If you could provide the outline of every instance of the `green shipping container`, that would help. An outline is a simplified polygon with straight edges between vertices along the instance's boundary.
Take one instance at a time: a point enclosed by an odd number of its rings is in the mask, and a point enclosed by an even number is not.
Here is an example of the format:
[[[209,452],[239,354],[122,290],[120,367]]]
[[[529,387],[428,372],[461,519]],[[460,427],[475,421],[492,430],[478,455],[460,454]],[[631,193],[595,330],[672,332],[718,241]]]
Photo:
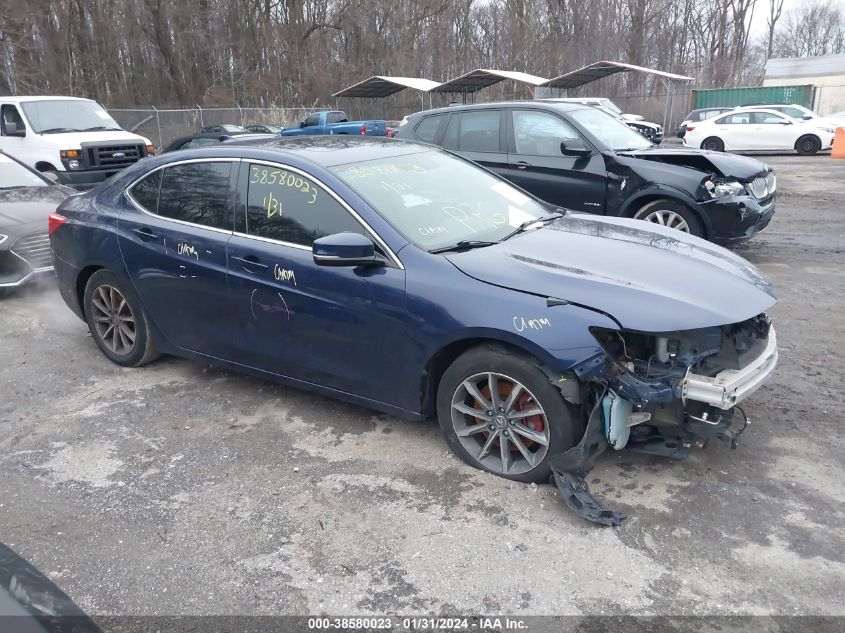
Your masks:
[[[813,85],[746,87],[733,88],[698,90],[693,90],[692,95],[693,109],[712,107],[731,107],[755,104],[797,104],[812,109],[814,101],[814,93],[815,89]]]

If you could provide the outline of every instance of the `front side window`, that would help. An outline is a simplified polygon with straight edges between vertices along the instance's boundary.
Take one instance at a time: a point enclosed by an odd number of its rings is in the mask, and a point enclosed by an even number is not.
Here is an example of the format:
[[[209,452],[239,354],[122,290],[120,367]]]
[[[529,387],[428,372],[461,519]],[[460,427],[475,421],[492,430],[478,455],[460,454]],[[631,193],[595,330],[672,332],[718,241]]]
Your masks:
[[[567,117],[595,138],[606,149],[618,151],[652,148],[652,143],[618,119],[596,108],[585,108],[568,112]]]
[[[232,166],[231,162],[203,162],[183,164],[162,169],[158,205],[156,213],[163,217],[208,227],[228,230],[232,230],[232,208],[230,198],[230,178]]]
[[[3,134],[21,131],[26,128],[16,107],[12,105],[2,105],[2,130]]]
[[[578,139],[579,135],[573,128],[557,116],[545,112],[513,110],[512,115],[512,121],[516,154],[561,157],[560,141],[571,139]]]
[[[320,114],[314,114],[307,116],[303,123],[303,127],[310,127],[319,125],[320,118]]]
[[[458,149],[463,151],[496,152],[500,151],[500,111],[496,110],[463,111],[460,117],[460,129]]]
[[[122,130],[116,121],[95,101],[64,99],[62,100],[46,100],[32,101],[20,103],[22,108],[34,132],[42,134],[89,131]]]
[[[410,241],[425,249],[430,250],[454,245],[463,240],[500,240],[524,222],[546,215],[549,211],[536,200],[508,183],[471,163],[436,149],[411,154],[336,166],[331,170],[367,201],[370,206]]]
[[[788,120],[784,117],[773,113],[763,112],[757,112],[752,114],[752,123],[759,124],[780,124]]]
[[[311,247],[314,240],[327,235],[344,232],[353,232],[366,235],[364,228],[343,206],[320,185],[296,172],[275,166],[251,164],[249,170],[247,205],[247,234],[303,246]]]

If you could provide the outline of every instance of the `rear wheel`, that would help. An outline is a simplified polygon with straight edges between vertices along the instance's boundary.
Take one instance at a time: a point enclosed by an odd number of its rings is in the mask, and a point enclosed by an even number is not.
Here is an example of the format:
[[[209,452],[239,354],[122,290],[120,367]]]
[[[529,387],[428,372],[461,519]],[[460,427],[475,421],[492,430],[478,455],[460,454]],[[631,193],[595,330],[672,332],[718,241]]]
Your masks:
[[[658,199],[644,205],[633,215],[634,219],[642,220],[682,231],[703,238],[704,232],[700,221],[694,212],[683,204],[674,200],[666,199]]]
[[[821,142],[818,137],[811,135],[807,135],[798,139],[795,146],[796,151],[801,155],[815,155],[821,148]]]
[[[111,360],[119,365],[134,367],[150,362],[159,356],[152,341],[146,316],[139,301],[128,285],[111,272],[106,270],[99,270],[92,275],[87,283],[84,295],[85,316],[91,333],[100,350]]]
[[[723,152],[725,147],[723,141],[717,137],[707,137],[701,144],[701,149],[709,151]]]
[[[455,360],[442,376],[437,393],[437,413],[442,432],[450,448],[467,463],[475,467],[508,479],[524,482],[546,482],[550,476],[549,457],[573,446],[584,427],[578,410],[564,400],[561,394],[531,359],[493,345],[487,345],[470,350]]]

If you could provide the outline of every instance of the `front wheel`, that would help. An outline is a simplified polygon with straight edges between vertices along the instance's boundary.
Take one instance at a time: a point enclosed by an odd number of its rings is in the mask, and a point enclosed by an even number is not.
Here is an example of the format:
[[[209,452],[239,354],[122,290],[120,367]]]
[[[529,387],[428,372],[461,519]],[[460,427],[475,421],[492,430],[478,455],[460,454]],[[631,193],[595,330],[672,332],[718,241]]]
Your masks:
[[[442,376],[437,393],[437,416],[443,434],[451,450],[469,465],[512,480],[524,482],[547,482],[551,474],[548,462],[551,455],[567,450],[575,444],[584,428],[579,411],[564,400],[560,392],[531,359],[494,345],[487,345],[471,349],[455,360]]]
[[[104,269],[96,272],[89,278],[84,295],[84,305],[86,321],[93,338],[103,354],[116,364],[129,367],[136,367],[152,361],[159,355],[154,346],[149,329],[147,319],[140,302],[127,284],[110,271]]]
[[[704,232],[701,223],[694,212],[682,203],[668,199],[658,199],[646,204],[635,213],[633,218],[664,226],[703,238]]]
[[[709,151],[723,152],[725,147],[724,142],[720,139],[716,137],[709,137],[704,140],[701,145],[701,149]]]
[[[807,135],[800,138],[796,143],[795,148],[798,153],[803,156],[814,155],[821,149],[821,142],[818,137],[811,135]]]

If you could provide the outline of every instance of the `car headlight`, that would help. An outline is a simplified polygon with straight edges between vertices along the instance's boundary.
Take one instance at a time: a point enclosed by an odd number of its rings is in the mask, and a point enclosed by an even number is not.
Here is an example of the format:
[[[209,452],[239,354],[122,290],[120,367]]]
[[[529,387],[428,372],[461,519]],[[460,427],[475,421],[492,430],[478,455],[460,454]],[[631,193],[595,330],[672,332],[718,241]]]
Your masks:
[[[712,198],[718,198],[741,195],[746,192],[744,185],[736,180],[711,180],[709,179],[704,182],[704,186]]]

